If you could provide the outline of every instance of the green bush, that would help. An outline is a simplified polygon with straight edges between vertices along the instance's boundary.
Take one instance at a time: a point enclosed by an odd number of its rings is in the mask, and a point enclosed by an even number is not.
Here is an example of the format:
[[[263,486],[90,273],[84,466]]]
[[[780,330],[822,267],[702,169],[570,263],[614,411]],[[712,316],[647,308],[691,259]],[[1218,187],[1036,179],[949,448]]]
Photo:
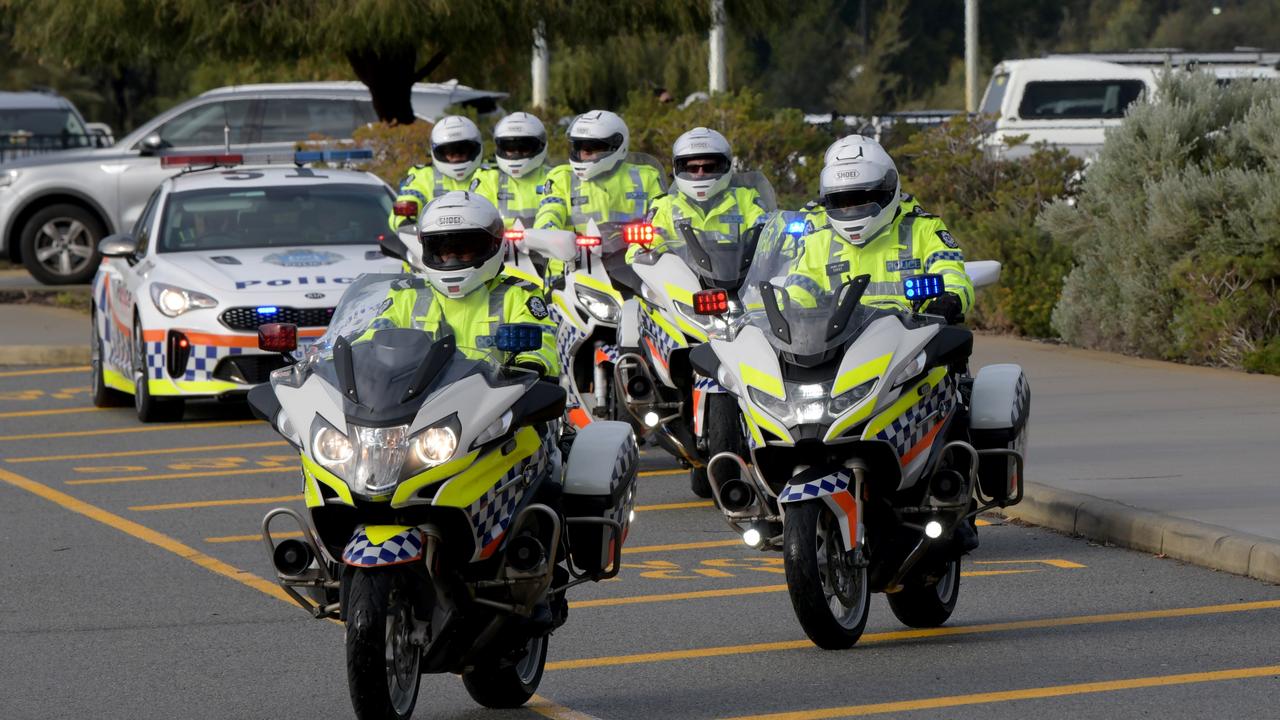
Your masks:
[[[1039,337],[1052,336],[1050,317],[1071,264],[1070,248],[1054,242],[1046,232],[1036,227],[1035,218],[1047,201],[1069,195],[1082,163],[1061,151],[1037,148],[1025,157],[1011,160],[992,157],[981,145],[983,121],[957,116],[942,126],[914,133],[892,152],[901,172],[903,189],[913,194],[927,211],[942,218],[964,248],[966,260],[997,260],[1004,264],[1000,284],[979,292],[976,312],[971,314],[971,322],[977,326]]]
[[[1162,77],[1155,97],[1133,107],[1123,125],[1111,133],[1095,164],[1089,169],[1076,205],[1057,203],[1044,211],[1040,223],[1057,241],[1072,248],[1075,264],[1053,317],[1054,327],[1070,342],[1084,346],[1174,360],[1272,372],[1280,371],[1275,340],[1280,331],[1280,138],[1280,88],[1273,83],[1237,83],[1220,88],[1209,75],[1184,75]]]

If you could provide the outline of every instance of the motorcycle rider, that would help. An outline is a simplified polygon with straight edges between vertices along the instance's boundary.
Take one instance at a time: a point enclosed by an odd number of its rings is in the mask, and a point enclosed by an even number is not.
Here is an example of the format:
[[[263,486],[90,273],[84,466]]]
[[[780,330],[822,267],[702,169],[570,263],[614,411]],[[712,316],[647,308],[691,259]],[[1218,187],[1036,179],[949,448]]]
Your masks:
[[[551,321],[541,293],[534,284],[505,273],[502,250],[504,226],[499,212],[487,198],[473,192],[450,191],[430,203],[419,218],[418,233],[422,248],[409,248],[408,263],[426,283],[407,283],[389,294],[387,307],[372,324],[374,330],[383,327],[417,327],[437,334],[443,325],[452,331],[459,348],[489,348],[498,326],[505,323],[532,323],[542,326],[542,348],[516,355],[514,365],[539,372],[544,377],[554,379],[560,372],[555,346],[556,327]]]
[[[551,168],[547,166],[547,137],[545,127],[539,118],[526,112],[516,112],[503,118],[493,130],[496,149],[496,162],[499,171],[496,177],[496,205],[508,228],[518,219],[527,228],[532,228],[539,205],[543,195],[545,182]]]
[[[902,279],[921,274],[941,274],[945,293],[927,303],[922,311],[944,316],[950,324],[960,322],[975,300],[973,286],[964,269],[963,251],[941,219],[924,211],[909,196],[903,195],[895,162],[875,140],[854,134],[836,141],[827,150],[820,180],[821,207],[806,215],[806,235],[802,238],[803,248],[786,281],[788,295],[802,305],[813,305],[816,295],[829,292],[854,277],[866,274],[872,279],[862,299],[863,304],[911,309],[904,298]]]
[[[447,192],[471,190],[473,182],[479,181],[475,191],[492,202],[497,200],[496,178],[493,170],[481,167],[482,137],[478,127],[468,117],[452,115],[441,118],[432,129],[430,136],[432,165],[414,165],[400,183],[396,203],[407,201],[415,204],[420,212],[423,206]],[[393,211],[389,219],[389,225],[394,232],[402,223],[416,219],[397,216]]]
[[[675,192],[658,197],[653,203],[649,218],[657,234],[649,250],[661,251],[669,241],[684,242],[678,226],[686,221],[703,238],[721,243],[735,242],[744,230],[759,223],[767,212],[758,191],[748,187],[731,188],[733,156],[731,145],[721,133],[704,127],[696,127],[678,137],[672,147]],[[630,263],[642,248],[633,245],[627,252],[627,259]]]

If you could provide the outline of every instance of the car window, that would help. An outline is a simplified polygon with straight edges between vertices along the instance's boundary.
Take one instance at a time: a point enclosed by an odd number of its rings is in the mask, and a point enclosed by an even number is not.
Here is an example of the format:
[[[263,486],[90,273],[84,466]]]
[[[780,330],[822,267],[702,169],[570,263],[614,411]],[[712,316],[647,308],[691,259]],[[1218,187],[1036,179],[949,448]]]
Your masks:
[[[68,109],[19,109],[0,109],[0,133],[10,134],[21,133],[39,136],[51,136],[64,134],[77,135],[85,135],[85,129],[75,114]]]
[[[230,128],[230,144],[244,143],[251,100],[232,100],[204,104],[190,109],[164,123],[157,131],[167,147],[184,147],[222,145],[225,141],[224,128]]]
[[[355,101],[317,98],[279,98],[265,100],[260,139],[261,142],[295,142],[307,140],[313,135],[331,138],[344,139],[350,138],[355,128],[366,123]]]
[[[1122,118],[1126,108],[1140,96],[1146,85],[1140,80],[1097,80],[1093,81],[1037,81],[1027,83],[1019,109],[1020,116],[1025,119],[1055,119]]]
[[[137,240],[137,248],[135,255],[139,257],[144,256],[149,246],[158,204],[158,199],[162,191],[158,187],[151,195],[143,212],[135,224],[132,234]]]
[[[1001,109],[1008,85],[1009,75],[1005,72],[992,77],[988,86],[980,111],[983,114],[999,114]]]
[[[336,183],[321,185],[202,189],[171,193],[166,203],[160,252],[351,244],[376,244],[380,235],[386,232],[386,219],[391,211],[392,197],[384,187],[370,185]]]

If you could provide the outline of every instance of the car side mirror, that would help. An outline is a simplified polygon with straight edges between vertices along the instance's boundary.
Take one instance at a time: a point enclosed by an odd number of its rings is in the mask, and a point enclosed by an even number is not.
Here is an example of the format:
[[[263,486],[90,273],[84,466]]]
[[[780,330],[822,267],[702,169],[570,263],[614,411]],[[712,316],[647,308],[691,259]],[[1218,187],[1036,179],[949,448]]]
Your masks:
[[[140,144],[140,150],[142,155],[152,155],[162,149],[167,145],[158,133],[154,133],[145,137]]]
[[[122,233],[109,236],[100,241],[98,247],[100,253],[105,257],[129,257],[134,255],[138,248],[138,240],[128,233]]]

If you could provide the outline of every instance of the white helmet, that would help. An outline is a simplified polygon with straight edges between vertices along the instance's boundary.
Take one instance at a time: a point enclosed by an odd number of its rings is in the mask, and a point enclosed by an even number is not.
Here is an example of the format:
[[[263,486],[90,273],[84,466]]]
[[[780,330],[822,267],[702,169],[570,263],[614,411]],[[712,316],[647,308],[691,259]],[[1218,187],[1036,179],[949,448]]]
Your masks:
[[[575,118],[568,128],[570,165],[575,175],[581,180],[588,180],[611,171],[626,158],[629,147],[629,130],[620,116],[610,111],[590,111]],[[588,153],[604,153],[589,160],[584,159]]]
[[[490,201],[477,194],[461,191],[451,191],[430,202],[420,217],[418,231],[421,247],[421,268],[414,263],[415,269],[424,274],[435,289],[451,298],[463,297],[498,275],[503,263],[502,247],[504,223],[498,211]]]
[[[900,182],[894,161],[875,140],[857,135],[852,135],[838,140],[828,148],[820,178],[820,193],[831,227],[842,237],[858,246],[870,240],[893,220],[899,207]]]
[[[675,142],[672,149],[675,184],[681,193],[695,201],[705,201],[715,197],[727,188],[732,178],[731,168],[733,156],[730,144],[720,132],[703,127],[697,127],[681,135]],[[702,173],[690,173],[689,163],[695,160],[712,162],[699,162],[694,169],[700,169]]]
[[[462,116],[447,116],[440,119],[432,129],[430,137],[433,166],[438,172],[460,181],[469,178],[480,162],[482,147],[482,137],[478,128],[470,119]],[[451,162],[446,159],[448,153],[461,153],[467,158],[461,162]]]
[[[537,116],[524,112],[518,112],[505,116],[495,127],[494,134],[497,164],[502,172],[513,178],[519,178],[535,170],[544,164],[547,154],[547,137],[544,125]]]

